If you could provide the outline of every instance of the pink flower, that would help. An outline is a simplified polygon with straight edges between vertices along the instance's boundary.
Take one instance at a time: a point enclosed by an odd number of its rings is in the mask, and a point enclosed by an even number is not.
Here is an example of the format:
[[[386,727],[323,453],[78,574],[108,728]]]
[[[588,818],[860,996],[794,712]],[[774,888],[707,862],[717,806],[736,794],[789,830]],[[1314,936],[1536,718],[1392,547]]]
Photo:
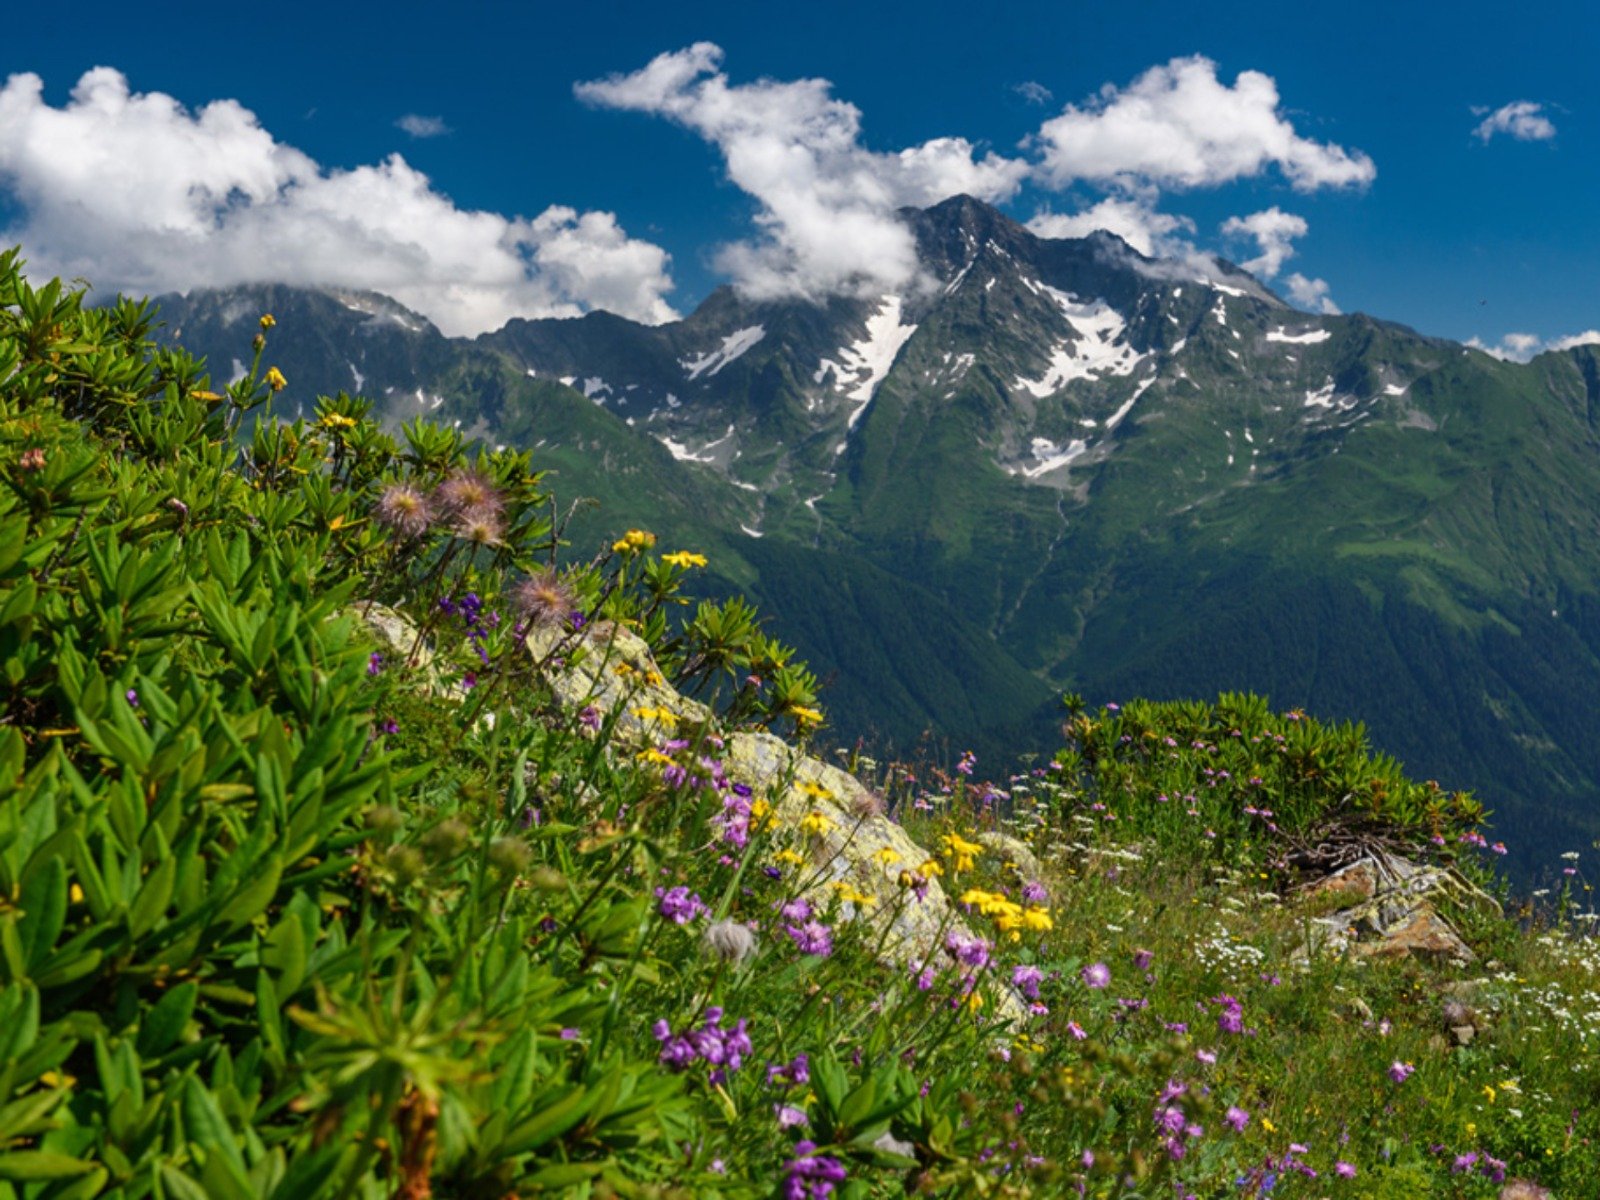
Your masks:
[[[1088,988],[1097,990],[1106,988],[1111,981],[1111,974],[1107,965],[1102,962],[1097,962],[1083,968],[1080,974],[1083,982]]]
[[[1416,1070],[1412,1064],[1401,1062],[1397,1060],[1388,1069],[1387,1074],[1394,1083],[1402,1083]]]

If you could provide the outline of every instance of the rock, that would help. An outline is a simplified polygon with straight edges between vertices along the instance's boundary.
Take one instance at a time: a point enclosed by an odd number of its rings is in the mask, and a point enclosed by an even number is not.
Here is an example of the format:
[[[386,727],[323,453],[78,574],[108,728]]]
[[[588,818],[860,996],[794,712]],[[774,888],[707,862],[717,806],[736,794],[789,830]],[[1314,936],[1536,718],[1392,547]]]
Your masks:
[[[1041,864],[1031,848],[1018,838],[997,830],[987,830],[976,834],[976,841],[999,860],[1001,864],[1012,863],[1025,880],[1038,880],[1041,876]]]
[[[1450,1032],[1457,1046],[1465,1046],[1471,1043],[1477,1032],[1473,1025],[1454,1026],[1450,1027]]]
[[[1429,897],[1450,892],[1450,877],[1444,870],[1415,864],[1397,855],[1381,854],[1364,858],[1297,891],[1302,903],[1350,902],[1331,914],[1310,917],[1308,942],[1296,953],[1302,959],[1307,952],[1346,953],[1358,960],[1403,958],[1464,963],[1474,961],[1475,955]]]
[[[936,877],[914,891],[899,885],[901,871],[917,869],[934,857],[883,815],[880,798],[856,778],[766,732],[736,732],[725,736],[723,758],[728,779],[748,785],[756,797],[768,800],[779,823],[794,826],[813,812],[823,818],[826,831],[813,835],[810,850],[816,878],[809,890],[820,900],[830,899],[839,884],[875,898],[872,904],[844,903],[845,914],[874,921],[883,936],[882,952],[888,959],[912,965],[941,958],[946,933],[971,934]],[[543,629],[529,634],[527,644],[536,660],[548,664],[545,673],[559,700],[575,710],[593,706],[603,718],[613,720],[617,745],[636,750],[713,720],[708,708],[679,694],[662,677],[645,642],[630,631],[609,623],[577,637]],[[1017,1019],[1024,1011],[1017,995],[1003,991],[1000,1015]]]
[[[1302,889],[1299,894],[1307,900],[1324,900],[1329,898],[1353,902],[1373,899],[1379,889],[1379,877],[1373,864],[1367,860],[1360,860],[1316,881]]]

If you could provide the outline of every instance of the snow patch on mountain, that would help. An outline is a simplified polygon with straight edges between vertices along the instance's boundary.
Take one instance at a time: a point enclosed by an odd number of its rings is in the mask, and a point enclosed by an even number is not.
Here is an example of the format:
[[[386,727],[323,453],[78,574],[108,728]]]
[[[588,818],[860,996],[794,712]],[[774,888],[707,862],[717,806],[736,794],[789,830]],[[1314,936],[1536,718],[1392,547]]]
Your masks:
[[[762,340],[766,332],[762,325],[752,325],[738,330],[724,337],[720,346],[700,356],[681,360],[679,364],[684,370],[689,380],[695,380],[704,375],[708,377],[716,374],[723,368],[740,357]]]
[[[866,323],[867,337],[838,351],[838,358],[822,358],[812,380],[820,385],[832,374],[834,388],[857,404],[848,420],[847,427],[853,428],[870,402],[878,386],[887,375],[901,349],[917,329],[916,324],[901,324],[902,302],[899,296],[887,295]]]
[[[1020,376],[1011,385],[1041,399],[1056,393],[1072,380],[1131,374],[1145,357],[1125,341],[1126,323],[1119,312],[1102,301],[1082,302],[1065,292],[1025,277],[1021,281],[1037,294],[1047,296],[1058,305],[1075,336],[1063,340],[1051,349],[1049,362],[1043,375],[1033,380]]]
[[[612,392],[612,388],[603,378],[595,377],[590,377],[583,380],[581,390],[586,397],[599,404],[605,404],[603,393]]]
[[[1290,335],[1284,327],[1279,327],[1268,331],[1265,335],[1266,340],[1272,342],[1300,344],[1316,344],[1328,340],[1332,335],[1331,331],[1324,329],[1312,330]]]
[[[1305,405],[1309,408],[1332,408],[1335,391],[1335,383],[1330,377],[1322,388],[1315,390],[1307,390],[1305,397]]]

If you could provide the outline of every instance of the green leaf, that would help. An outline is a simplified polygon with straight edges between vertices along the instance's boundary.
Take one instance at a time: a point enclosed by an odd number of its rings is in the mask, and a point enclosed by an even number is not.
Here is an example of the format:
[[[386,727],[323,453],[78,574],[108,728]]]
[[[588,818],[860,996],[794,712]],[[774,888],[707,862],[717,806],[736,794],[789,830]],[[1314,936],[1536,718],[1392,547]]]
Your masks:
[[[192,1015],[200,987],[195,981],[188,981],[169,990],[146,1014],[140,1024],[136,1047],[140,1055],[146,1058],[159,1057],[178,1040]]]
[[[55,942],[64,924],[68,898],[68,885],[65,865],[59,857],[51,856],[40,868],[31,873],[23,884],[20,900],[23,915],[17,928],[23,954],[30,970],[37,968],[54,949]]]
[[[0,1179],[16,1182],[32,1182],[65,1179],[83,1175],[96,1169],[95,1164],[60,1153],[32,1150],[7,1150],[0,1158]]]
[[[244,1164],[232,1130],[212,1094],[191,1074],[184,1081],[181,1097],[181,1110],[186,1139],[209,1154],[223,1154],[242,1175]]]

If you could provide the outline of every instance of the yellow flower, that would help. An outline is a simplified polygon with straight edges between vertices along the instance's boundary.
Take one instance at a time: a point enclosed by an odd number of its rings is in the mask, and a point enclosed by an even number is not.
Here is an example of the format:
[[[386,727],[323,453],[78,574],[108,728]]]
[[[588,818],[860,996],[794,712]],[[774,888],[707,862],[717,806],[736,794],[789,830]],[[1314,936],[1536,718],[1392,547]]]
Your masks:
[[[1275,1126],[1267,1117],[1262,1117],[1260,1123],[1263,1129],[1269,1133],[1273,1133],[1277,1131]]]
[[[84,893],[80,885],[73,883],[69,887],[69,900],[73,903],[81,903],[84,899]]]
[[[818,810],[813,810],[800,820],[799,827],[804,834],[822,835],[836,827],[836,822]]]
[[[812,780],[804,780],[799,785],[799,790],[804,794],[814,799],[821,800],[832,799],[832,793],[828,788]]]
[[[842,901],[865,906],[875,902],[875,897],[870,894],[862,893],[849,883],[841,881],[832,885]]]
[[[707,565],[707,558],[702,554],[682,550],[662,556],[662,561],[671,565],[683,568],[694,566],[703,567]]]
[[[974,1012],[983,1007],[984,1001],[980,992],[974,990],[969,996],[967,1000],[967,1004],[970,1010]]]
[[[272,329],[276,324],[275,318],[270,314],[264,314],[260,317],[259,322],[260,328],[264,331]]]
[[[872,856],[873,860],[881,867],[885,868],[900,861],[902,857],[899,853],[890,847],[879,848]]]
[[[773,856],[775,861],[798,866],[804,865],[804,859],[796,852],[790,849],[785,848],[776,852]]]
[[[954,869],[958,872],[972,869],[976,855],[982,852],[982,846],[965,840],[957,834],[950,833],[943,836],[945,846],[944,855],[954,860]]]
[[[280,392],[286,388],[287,382],[281,371],[275,366],[268,369],[265,380],[270,390],[275,393]]]
[[[1490,1105],[1495,1104],[1496,1093],[1496,1089],[1491,1085],[1483,1085],[1482,1091]]]
[[[1026,928],[1033,931],[1048,931],[1053,929],[1053,922],[1046,909],[1038,907],[1029,907],[1023,914],[1022,920]]]
[[[653,747],[640,751],[637,755],[638,760],[658,765],[673,765],[674,761],[670,756]]]
[[[802,726],[813,725],[820,725],[824,718],[820,710],[804,706],[793,705],[789,711],[798,724]]]
[[[670,709],[663,707],[641,707],[633,709],[635,717],[647,722],[654,721],[674,727],[678,721],[678,716]]]
[[[353,418],[347,415],[338,413],[327,413],[319,419],[318,424],[326,428],[347,428],[356,426],[358,422]]]
[[[929,858],[916,870],[926,879],[944,875],[944,867],[935,859]]]
[[[621,554],[634,554],[650,548],[655,544],[656,539],[654,534],[647,531],[634,529],[628,531],[622,538],[613,543],[613,552]]]

